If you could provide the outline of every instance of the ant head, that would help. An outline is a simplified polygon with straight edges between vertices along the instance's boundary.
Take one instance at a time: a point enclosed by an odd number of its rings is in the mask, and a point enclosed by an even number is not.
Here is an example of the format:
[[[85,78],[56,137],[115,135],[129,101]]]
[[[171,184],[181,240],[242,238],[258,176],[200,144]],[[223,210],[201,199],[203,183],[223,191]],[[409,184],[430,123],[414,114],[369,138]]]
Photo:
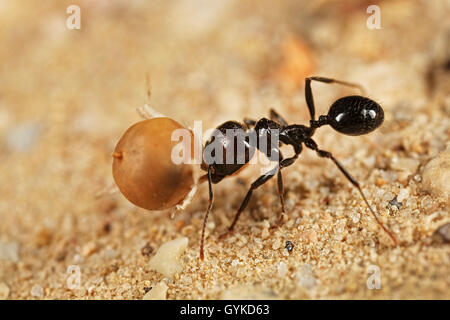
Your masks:
[[[349,135],[361,135],[370,133],[381,125],[384,119],[384,114],[383,110],[379,104],[368,98],[360,96],[348,96],[336,100],[332,105],[327,116],[329,124],[338,132]]]

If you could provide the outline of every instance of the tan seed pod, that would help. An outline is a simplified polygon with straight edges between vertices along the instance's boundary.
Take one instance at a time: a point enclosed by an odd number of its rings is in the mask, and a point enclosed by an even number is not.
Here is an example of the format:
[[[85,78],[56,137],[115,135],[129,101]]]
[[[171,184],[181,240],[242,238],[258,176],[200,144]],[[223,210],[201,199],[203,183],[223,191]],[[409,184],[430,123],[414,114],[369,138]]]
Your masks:
[[[190,134],[190,141],[183,141],[182,152],[191,148],[191,155],[193,155],[193,146],[194,138],[192,132],[174,120],[166,117],[161,117],[141,121],[133,125],[126,131],[117,144],[113,154],[113,176],[121,192],[129,201],[138,206],[150,210],[164,210],[182,204],[196,185],[194,173],[196,169],[194,164],[183,163],[175,164],[171,159],[172,149],[180,142],[171,140],[172,132],[177,129],[186,129]]]

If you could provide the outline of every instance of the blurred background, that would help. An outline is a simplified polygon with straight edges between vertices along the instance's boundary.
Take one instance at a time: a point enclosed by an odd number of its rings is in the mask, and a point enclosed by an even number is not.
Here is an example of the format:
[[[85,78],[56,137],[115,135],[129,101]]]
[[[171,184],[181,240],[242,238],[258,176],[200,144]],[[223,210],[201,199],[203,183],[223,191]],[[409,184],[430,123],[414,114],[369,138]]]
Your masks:
[[[331,0],[305,1],[144,0],[50,1],[0,0],[0,281],[4,298],[141,298],[146,289],[160,277],[146,266],[147,258],[139,251],[147,242],[156,248],[166,239],[173,239],[187,225],[191,225],[190,246],[192,256],[197,255],[200,223],[207,199],[206,189],[200,188],[192,206],[175,222],[167,219],[167,213],[148,213],[131,205],[112,187],[111,152],[123,132],[140,118],[134,109],[148,103],[156,110],[188,126],[201,119],[204,129],[215,127],[225,121],[267,116],[269,108],[276,108],[289,122],[306,124],[309,119],[304,97],[304,77],[318,75],[360,83],[367,88],[369,97],[381,103],[386,113],[386,124],[373,135],[357,138],[343,137],[327,129],[318,132],[316,140],[355,170],[355,175],[367,180],[375,162],[386,182],[395,173],[400,180],[393,188],[402,184],[400,171],[410,175],[444,148],[450,134],[449,63],[449,2],[444,0],[337,1]],[[435,268],[429,267],[435,278],[417,271],[416,283],[421,281],[426,289],[410,291],[414,284],[391,286],[392,291],[370,292],[363,286],[350,292],[341,288],[329,268],[322,281],[328,285],[314,293],[300,293],[280,280],[275,280],[269,287],[283,298],[449,297],[448,282],[439,279],[449,268],[440,263]],[[217,188],[216,215],[212,219],[220,229],[212,229],[211,236],[217,236],[227,224],[218,215],[231,217],[250,182],[256,177],[251,170],[240,178],[241,187],[230,181]],[[301,201],[320,187],[314,179],[341,179],[337,170],[316,159],[314,153],[305,153],[303,162],[289,173],[299,172],[305,177],[299,188],[307,193]],[[317,114],[326,114],[329,106],[339,96],[356,93],[349,88],[313,83]],[[207,286],[198,291],[170,284],[169,298],[218,298],[226,284],[215,289]],[[82,266],[84,286],[78,292],[65,288],[66,267],[73,264]],[[67,7],[74,4],[81,8],[80,30],[67,28]],[[402,240],[411,246],[434,228],[434,224],[425,230],[410,228]],[[369,5],[379,5],[381,29],[368,29]],[[448,260],[448,248],[437,248],[437,256]],[[265,190],[273,194],[274,212],[278,212],[273,185]],[[358,277],[345,267],[349,276],[347,283]],[[351,192],[343,179],[343,194]],[[241,232],[247,238],[251,232],[249,226]],[[228,199],[220,200],[221,196],[236,193]],[[240,279],[231,271],[229,279]],[[449,216],[441,213],[439,221]]]

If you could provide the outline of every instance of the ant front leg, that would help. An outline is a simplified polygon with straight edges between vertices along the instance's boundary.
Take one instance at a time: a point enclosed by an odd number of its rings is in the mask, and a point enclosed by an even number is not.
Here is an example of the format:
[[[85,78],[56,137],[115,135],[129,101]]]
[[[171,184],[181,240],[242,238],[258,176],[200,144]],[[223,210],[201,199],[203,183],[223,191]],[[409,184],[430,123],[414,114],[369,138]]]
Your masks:
[[[201,260],[204,260],[204,244],[205,230],[208,217],[213,205],[213,201],[214,197],[212,186],[212,165],[208,166],[208,171],[207,175],[209,188],[209,203],[207,211],[204,218],[204,223],[203,223],[201,240],[200,247],[200,256]]]
[[[301,151],[301,148],[300,151],[293,156],[293,157],[285,159],[282,158],[281,151],[280,154],[280,159],[278,172],[277,176],[278,188],[278,192],[280,200],[281,206],[281,212],[279,220],[277,224],[272,227],[273,228],[279,227],[284,221],[286,217],[285,205],[284,200],[284,188],[283,183],[282,174],[281,170],[286,167],[292,165],[298,157],[298,156]]]
[[[310,113],[311,119],[311,120],[315,120],[315,108],[314,101],[312,93],[311,85],[311,81],[316,81],[324,83],[329,83],[327,84],[335,83],[355,88],[357,88],[361,91],[364,96],[365,94],[365,90],[361,85],[354,83],[323,77],[309,77],[305,79],[305,99]]]
[[[344,168],[340,162],[335,159],[333,155],[329,152],[324,150],[320,150],[317,145],[316,142],[311,139],[305,140],[305,145],[309,148],[317,152],[320,158],[321,157],[327,158],[332,160],[338,168],[346,177],[359,192],[374,218],[379,225],[386,233],[397,246],[397,241],[393,234],[389,231],[379,219],[369,204],[362,190],[358,181],[350,175],[350,173]]]

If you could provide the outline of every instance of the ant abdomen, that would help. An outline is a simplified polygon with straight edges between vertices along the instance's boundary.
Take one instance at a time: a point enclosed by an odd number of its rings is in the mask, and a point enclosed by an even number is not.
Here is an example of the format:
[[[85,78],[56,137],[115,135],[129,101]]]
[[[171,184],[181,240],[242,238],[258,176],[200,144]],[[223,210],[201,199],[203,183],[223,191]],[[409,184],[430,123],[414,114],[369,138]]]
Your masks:
[[[349,135],[361,135],[369,133],[376,129],[383,123],[384,117],[384,112],[380,105],[374,101],[366,97],[354,95],[356,96],[349,96],[338,99],[332,105],[327,116],[328,124],[332,126],[338,132]]]

